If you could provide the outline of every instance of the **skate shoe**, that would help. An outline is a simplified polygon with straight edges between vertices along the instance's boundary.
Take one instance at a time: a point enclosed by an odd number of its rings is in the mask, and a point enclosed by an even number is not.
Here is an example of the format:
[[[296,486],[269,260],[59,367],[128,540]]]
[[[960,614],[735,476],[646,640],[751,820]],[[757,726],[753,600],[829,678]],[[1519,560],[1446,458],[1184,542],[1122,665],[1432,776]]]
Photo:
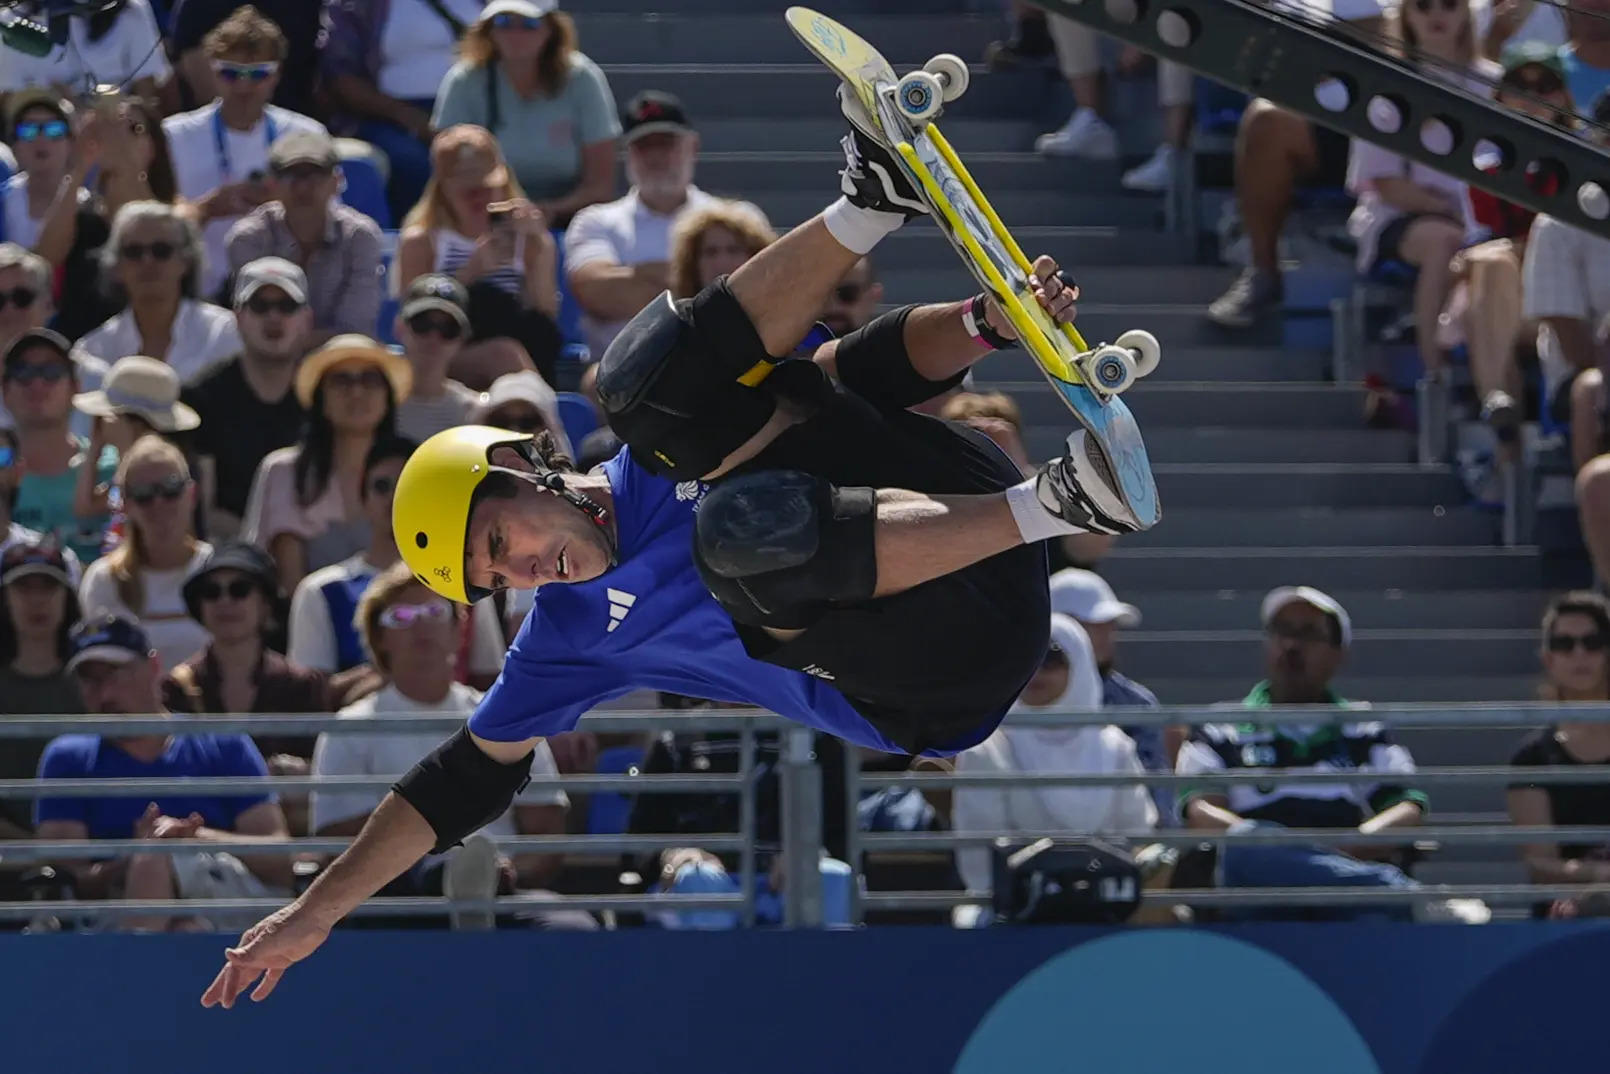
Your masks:
[[[838,90],[841,108],[852,129],[841,141],[847,164],[841,172],[841,189],[850,203],[862,208],[899,214],[908,219],[929,213],[928,207],[918,194],[912,181],[902,169],[881,131],[856,96],[841,84]]]
[[[1101,444],[1082,427],[1068,435],[1065,455],[1040,466],[1036,482],[1037,499],[1046,510],[1066,522],[1089,532],[1112,535],[1139,531],[1144,528],[1124,501],[1110,463]]]

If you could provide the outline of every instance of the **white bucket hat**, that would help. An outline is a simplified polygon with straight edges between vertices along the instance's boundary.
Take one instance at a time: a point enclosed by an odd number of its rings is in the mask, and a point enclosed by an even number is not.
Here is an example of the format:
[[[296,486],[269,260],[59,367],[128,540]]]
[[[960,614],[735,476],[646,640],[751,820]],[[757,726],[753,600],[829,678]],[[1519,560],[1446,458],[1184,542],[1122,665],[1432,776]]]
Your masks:
[[[134,355],[118,359],[108,371],[99,390],[74,395],[72,402],[76,409],[91,416],[107,418],[122,414],[131,414],[141,418],[155,430],[166,433],[190,430],[200,426],[201,419],[195,410],[179,401],[180,385],[178,374],[166,363],[146,356]]]

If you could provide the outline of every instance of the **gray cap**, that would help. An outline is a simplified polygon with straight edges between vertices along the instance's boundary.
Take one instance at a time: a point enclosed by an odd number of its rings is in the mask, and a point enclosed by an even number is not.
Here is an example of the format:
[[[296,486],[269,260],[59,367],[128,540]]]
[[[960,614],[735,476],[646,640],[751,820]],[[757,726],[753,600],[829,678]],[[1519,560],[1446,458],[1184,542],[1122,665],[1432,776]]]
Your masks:
[[[278,257],[262,257],[249,262],[241,268],[237,275],[233,300],[237,307],[249,300],[255,292],[265,286],[273,286],[282,290],[299,304],[307,303],[308,283],[304,271],[291,261]]]

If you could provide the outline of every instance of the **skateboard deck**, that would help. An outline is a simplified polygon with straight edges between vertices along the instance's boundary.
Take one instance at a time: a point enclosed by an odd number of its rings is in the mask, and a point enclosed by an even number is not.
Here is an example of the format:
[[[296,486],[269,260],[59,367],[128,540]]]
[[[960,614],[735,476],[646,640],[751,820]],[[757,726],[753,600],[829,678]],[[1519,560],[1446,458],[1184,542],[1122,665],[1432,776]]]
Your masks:
[[[1057,325],[1036,301],[1029,284],[1032,266],[934,122],[912,123],[895,101],[899,76],[877,49],[839,22],[814,10],[798,6],[787,9],[786,21],[802,43],[855,93],[894,149],[939,226],[982,287],[994,298],[1015,328],[1022,346],[1031,354],[1047,380],[1101,449],[1139,529],[1152,527],[1161,516],[1157,490],[1139,427],[1127,405],[1117,395],[1093,387],[1081,370],[1081,356],[1091,350],[1073,325]]]

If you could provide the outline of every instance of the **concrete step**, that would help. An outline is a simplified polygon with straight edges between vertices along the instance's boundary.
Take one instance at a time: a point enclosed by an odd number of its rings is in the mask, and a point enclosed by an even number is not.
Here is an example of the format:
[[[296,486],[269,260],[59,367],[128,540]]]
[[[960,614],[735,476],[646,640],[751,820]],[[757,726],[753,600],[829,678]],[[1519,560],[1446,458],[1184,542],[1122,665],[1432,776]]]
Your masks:
[[[1344,590],[1330,593],[1347,610],[1356,628],[1405,629],[1530,629],[1537,625],[1546,598],[1537,592],[1526,590],[1471,591],[1416,590]],[[1264,589],[1201,591],[1120,590],[1119,597],[1139,607],[1143,620],[1135,630],[1220,630],[1257,628]]]
[[[1413,458],[1413,436],[1406,432],[1364,429],[1317,429],[1309,431],[1208,426],[1186,427],[1148,424],[1145,403],[1145,387],[1129,392],[1127,400],[1143,431],[1151,460],[1160,463],[1303,463],[1401,463]],[[1030,457],[1037,460],[1060,454],[1070,425],[1064,424],[1028,426],[1024,439]]]
[[[844,154],[832,145],[815,151],[769,150],[703,152],[698,159],[697,179],[702,187],[758,192],[763,190],[804,189],[816,191],[833,188],[844,165]],[[993,204],[1005,191],[1031,189],[1060,191],[1067,194],[1119,194],[1123,165],[1117,162],[1095,162],[1048,158],[1029,151],[979,151],[966,153],[966,167]],[[1219,287],[1211,297],[1217,297],[1225,288],[1223,268],[1215,269]]]
[[[1159,382],[1149,379],[1134,390],[1137,398],[1145,397],[1144,412],[1150,428],[1168,425],[1201,425],[1299,429],[1334,428],[1357,429],[1361,423],[1364,396],[1354,385],[1296,384],[1287,382],[1225,383],[1214,380]],[[1060,398],[1043,389],[1044,380],[994,385],[997,390],[1007,391],[1018,400],[1026,424],[1063,422],[1066,409]],[[1163,364],[1171,357],[1165,352]]]
[[[1250,509],[1240,507],[1174,508],[1165,501],[1162,523],[1149,531],[1124,537],[1127,548],[1166,548],[1262,546],[1311,547],[1318,545],[1417,546],[1492,545],[1497,537],[1497,518],[1471,509],[1446,510],[1428,507],[1369,507],[1340,509],[1325,507]]]
[[[1547,570],[1534,547],[1434,548],[1370,547],[1144,549],[1128,547],[1122,538],[1101,564],[1102,573],[1120,593],[1136,593],[1146,589],[1213,591],[1231,589],[1265,592],[1279,585],[1309,584],[1330,592],[1365,589],[1465,590],[1470,591],[1541,589],[1547,582]]]
[[[1413,464],[1213,464],[1161,463],[1153,466],[1162,499],[1171,515],[1178,508],[1240,506],[1251,508],[1360,507],[1415,507],[1462,504],[1467,496],[1457,477],[1444,470],[1429,470]]]
[[[707,117],[695,115],[691,117],[700,132],[701,150],[739,152],[772,151],[818,152],[832,150],[846,131],[846,122],[834,112],[830,99],[819,113],[782,120],[720,114]],[[975,151],[1030,151],[1043,125],[1032,119],[984,118],[946,117],[942,130],[963,157]],[[629,99],[617,86],[612,86],[618,101]],[[836,180],[828,189],[837,191]],[[788,218],[791,223],[806,217]]]
[[[730,9],[695,15],[679,0],[676,13],[630,14],[580,11],[575,18],[587,55],[599,64],[632,63],[654,58],[683,63],[724,63],[739,57],[754,63],[800,63],[810,55],[781,18],[781,9],[760,14],[734,13]],[[932,14],[919,18],[866,14],[854,16],[853,29],[880,50],[900,71],[919,65],[938,52],[954,52],[971,62],[980,59],[985,42],[1003,37],[1006,26],[1000,17],[960,14]]]
[[[777,63],[754,62],[738,53],[719,63],[631,63],[602,65],[614,96],[622,103],[643,90],[669,91],[679,96],[695,125],[709,117],[756,117],[780,124],[796,119],[839,115],[834,92],[839,80],[822,65],[813,61],[801,45],[796,62]],[[1049,70],[1039,69],[993,73],[975,66],[969,89],[961,99],[948,106],[940,129],[949,119],[1022,118],[1038,115],[1038,102],[1059,83]]]
[[[1072,227],[1038,226],[1014,226],[1013,235],[1031,259],[1044,252],[1082,270],[1093,265],[1105,272],[1108,265],[1185,265],[1193,255],[1185,238],[1153,230],[1123,230],[1108,226]],[[877,272],[933,266],[958,256],[932,223],[922,220],[914,221],[880,243],[872,256]]]
[[[1352,699],[1382,703],[1508,701],[1535,699],[1536,675],[1365,675],[1344,671],[1335,684],[1339,692]],[[1241,673],[1202,675],[1170,674],[1144,677],[1128,666],[1128,649],[1120,648],[1119,661],[1124,670],[1153,690],[1164,704],[1195,705],[1240,701],[1264,674],[1260,654],[1250,646],[1234,665]]]
[[[1207,305],[1223,290],[1222,270],[1217,266],[1171,265],[1167,266],[1109,266],[1085,274],[1081,284],[1081,300],[1096,304],[1125,306],[1148,303],[1163,295],[1174,303]],[[894,303],[929,300],[934,296],[976,290],[976,285],[960,257],[954,254],[948,259],[939,259],[917,268],[886,268],[879,271],[887,301]],[[1068,200],[1072,211],[1086,212],[1086,208],[1117,202],[1128,212],[1130,199],[1087,196],[1054,195]],[[1037,197],[1037,192],[1014,192],[1010,198]]]
[[[1310,349],[1284,349],[1272,344],[1237,347],[1207,345],[1191,340],[1181,324],[1195,325],[1201,322],[1195,311],[1159,315],[1150,309],[1143,313],[1082,304],[1077,322],[1087,341],[1112,340],[1129,328],[1146,328],[1158,336],[1164,354],[1157,370],[1132,391],[1135,400],[1166,384],[1211,382],[1248,388],[1272,382],[1302,382],[1305,386],[1324,379],[1329,360],[1326,352]],[[993,353],[974,367],[974,382],[981,388],[1013,388],[1043,377],[1033,359],[1019,349]]]
[[[1483,675],[1523,676],[1536,672],[1536,631],[1398,631],[1356,630],[1346,659],[1349,673],[1362,676],[1456,676],[1480,667]],[[1264,635],[1260,630],[1198,632],[1139,632],[1126,636],[1122,642],[1124,670],[1142,682],[1159,675],[1214,676],[1229,668],[1243,667],[1255,675],[1264,665]]]
[[[1161,212],[1155,204],[1118,193],[1103,195],[1073,195],[1053,190],[1007,190],[992,198],[992,204],[1009,227],[1018,222],[1065,226],[1106,226],[1144,231],[1157,231]],[[794,223],[810,219],[838,197],[837,181],[830,175],[814,189],[774,190],[742,190],[711,188],[711,192],[727,196],[745,197],[759,205],[772,221]],[[960,267],[959,258],[953,253],[946,269],[955,264],[962,280],[970,279]],[[931,299],[929,295],[918,295],[916,299],[889,298],[893,302]]]

